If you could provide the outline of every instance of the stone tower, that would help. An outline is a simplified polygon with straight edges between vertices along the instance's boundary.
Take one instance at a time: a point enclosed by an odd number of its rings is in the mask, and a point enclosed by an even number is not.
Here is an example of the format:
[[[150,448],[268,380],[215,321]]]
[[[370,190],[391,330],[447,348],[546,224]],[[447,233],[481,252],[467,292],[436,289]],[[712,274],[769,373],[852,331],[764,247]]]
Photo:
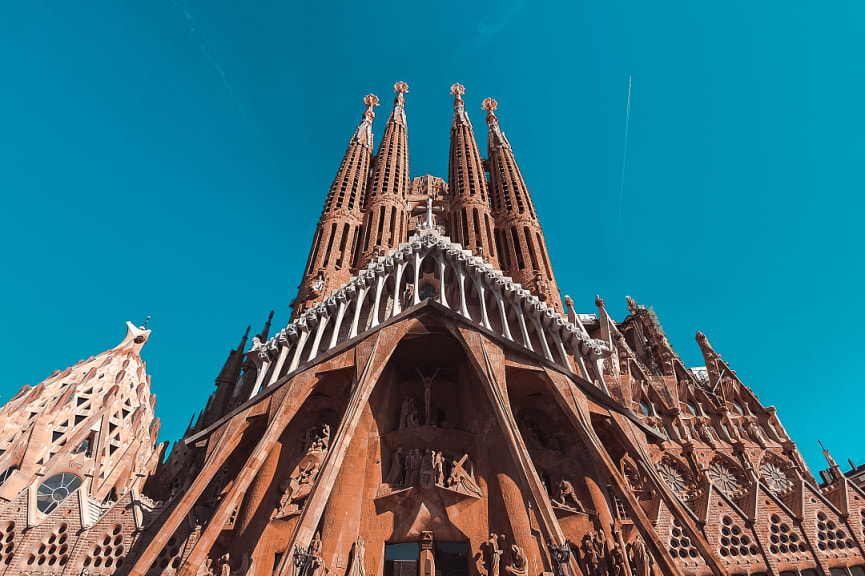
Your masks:
[[[81,362],[63,371],[59,370],[34,387],[26,386],[0,409],[2,442],[0,449],[0,574],[46,574],[79,573],[83,568],[107,570],[109,574],[122,565],[126,553],[160,509],[160,505],[141,495],[143,484],[159,464],[164,446],[155,446],[160,422],[154,415],[155,400],[140,352],[151,332],[127,322],[127,335],[118,346]]]
[[[336,176],[327,195],[303,277],[293,309],[295,316],[308,307],[318,302],[332,288],[344,284],[351,276],[351,269],[355,259],[362,218],[362,207],[364,203],[373,143],[372,123],[375,116],[373,109],[379,102],[375,95],[368,95],[363,99],[367,107],[360,124],[351,139]]]
[[[488,135],[488,158],[492,203],[496,218],[497,239],[504,271],[516,281],[528,289],[542,301],[561,313],[563,309],[558,287],[554,276],[542,230],[529,192],[515,159],[511,145],[501,129],[496,115],[497,101],[488,97],[483,103],[483,109],[487,111]]]
[[[407,126],[404,94],[408,92],[408,84],[399,81],[394,87],[396,94],[393,109],[387,121],[382,139],[375,158],[364,206],[364,231],[362,247],[357,265],[362,268],[368,264],[374,256],[381,255],[405,241],[407,230],[406,199],[410,186]]]
[[[458,83],[451,86],[451,92],[454,96],[454,115],[452,123],[448,175],[451,199],[450,210],[450,232],[451,238],[476,254],[484,257],[494,267],[499,268],[493,233],[494,226],[484,166],[462,96],[466,89]]]
[[[409,183],[402,95],[407,87],[397,84],[397,100],[376,160],[363,226],[360,265],[347,280],[297,307],[290,322],[270,336],[270,319],[261,334],[230,352],[208,405],[152,476],[153,446],[147,390],[135,347],[146,341],[146,331],[134,329],[120,347],[18,396],[7,410],[7,434],[29,425],[27,436],[13,435],[2,458],[19,467],[8,474],[7,507],[0,509],[0,564],[7,574],[116,574],[124,576],[439,576],[865,576],[865,492],[837,472],[823,488],[817,484],[772,407],[764,406],[701,332],[696,335],[706,366],[688,367],[671,346],[654,311],[627,297],[629,315],[616,322],[598,296],[591,312],[578,314],[569,296],[564,316],[533,205],[489,100],[490,146],[486,163],[473,153],[458,86],[449,183],[428,174]],[[96,452],[77,490],[65,480],[81,457],[82,439],[95,430]],[[495,255],[486,234],[479,165],[490,170]],[[60,504],[40,517],[33,490],[44,486],[40,461],[61,483],[46,494]],[[318,260],[325,278],[338,278],[336,249],[325,247]],[[107,405],[97,428],[94,411],[76,423],[79,390],[89,411]],[[466,233],[456,215],[478,209],[478,224]],[[109,427],[129,419],[128,431]]]

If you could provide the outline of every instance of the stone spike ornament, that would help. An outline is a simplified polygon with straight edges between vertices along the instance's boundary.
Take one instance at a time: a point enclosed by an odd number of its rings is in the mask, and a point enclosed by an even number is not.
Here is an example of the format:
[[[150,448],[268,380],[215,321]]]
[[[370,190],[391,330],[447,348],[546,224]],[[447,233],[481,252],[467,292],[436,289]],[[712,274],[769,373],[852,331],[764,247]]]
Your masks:
[[[863,575],[865,494],[831,459],[821,487],[812,476],[772,407],[765,407],[700,333],[696,336],[707,365],[689,368],[672,348],[653,309],[628,298],[629,315],[619,323],[611,317],[602,298],[585,291],[584,304],[598,311],[580,314],[569,296],[567,316],[557,305],[540,249],[546,251],[529,195],[495,115],[496,101],[484,100],[490,132],[488,160],[481,159],[463,100],[465,88],[455,83],[448,184],[433,175],[417,177],[408,190],[405,123],[400,120],[407,85],[397,83],[396,100],[374,166],[370,163],[375,97],[367,96],[365,113],[327,199],[311,257],[324,284],[300,297],[290,321],[230,350],[209,401],[162,464],[153,397],[140,353],[151,332],[130,324],[122,344],[22,390],[0,409],[0,563],[7,574],[169,576],[479,575],[488,576],[733,576],[742,574]],[[359,237],[356,252],[328,233],[336,223]],[[495,242],[484,243],[486,219],[490,196],[495,217],[489,219]],[[369,231],[375,234],[376,253],[365,253]],[[399,209],[413,215],[399,224]]]

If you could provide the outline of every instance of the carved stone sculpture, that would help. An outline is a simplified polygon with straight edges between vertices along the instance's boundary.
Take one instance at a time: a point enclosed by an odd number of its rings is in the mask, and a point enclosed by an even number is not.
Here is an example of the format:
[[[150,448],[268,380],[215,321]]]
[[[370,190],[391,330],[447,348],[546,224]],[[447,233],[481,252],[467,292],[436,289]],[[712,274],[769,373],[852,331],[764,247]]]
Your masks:
[[[498,545],[499,540],[503,540],[505,536],[491,533],[488,542],[487,541],[489,562],[487,569],[488,576],[499,576],[500,570],[500,560],[502,552]]]
[[[219,562],[220,572],[220,576],[230,576],[231,572],[230,557],[229,552],[220,557]]]
[[[398,485],[403,484],[404,478],[404,460],[402,452],[402,447],[397,447],[392,456],[390,468],[388,473],[384,480],[383,484]]]
[[[451,472],[446,482],[446,487],[461,493],[477,497],[482,497],[482,493],[474,478],[470,468],[471,464],[466,453],[460,460],[452,460]]]
[[[278,519],[299,511],[298,503],[306,498],[311,490],[312,486],[320,468],[320,461],[317,455],[310,454],[302,459],[289,478],[285,479],[280,485],[281,495],[278,505],[272,514],[270,519]]]
[[[558,502],[552,502],[555,504],[565,508],[569,508],[577,511],[585,513],[585,509],[576,494],[574,487],[568,480],[562,479],[558,484],[559,498]]]
[[[631,544],[631,561],[633,568],[633,572],[634,576],[652,576],[652,570],[654,562],[653,557],[649,553],[645,543],[639,533]]]
[[[511,546],[511,562],[505,569],[508,574],[512,576],[527,576],[527,562],[523,548],[515,544]]]
[[[347,576],[365,576],[365,571],[364,567],[365,559],[365,543],[363,539],[359,537],[353,545],[352,551],[353,551],[350,568],[346,571]]]
[[[626,576],[625,563],[625,557],[621,547],[615,543],[610,551],[610,576]]]

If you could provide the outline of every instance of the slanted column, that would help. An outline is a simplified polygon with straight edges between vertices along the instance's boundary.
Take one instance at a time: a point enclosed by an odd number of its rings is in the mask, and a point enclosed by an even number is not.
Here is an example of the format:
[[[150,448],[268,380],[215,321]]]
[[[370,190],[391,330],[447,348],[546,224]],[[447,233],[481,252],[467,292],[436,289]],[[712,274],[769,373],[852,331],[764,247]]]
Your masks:
[[[332,349],[336,346],[340,331],[347,307],[347,303],[348,301],[345,292],[341,290],[336,296],[336,299],[338,303],[338,309],[331,338],[328,349]]]

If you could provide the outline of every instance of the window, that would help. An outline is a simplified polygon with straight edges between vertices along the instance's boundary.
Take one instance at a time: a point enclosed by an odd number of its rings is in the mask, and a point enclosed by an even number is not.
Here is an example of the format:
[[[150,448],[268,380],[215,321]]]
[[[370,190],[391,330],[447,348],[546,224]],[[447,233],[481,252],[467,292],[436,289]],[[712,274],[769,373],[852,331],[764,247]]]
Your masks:
[[[69,473],[62,473],[51,477],[40,485],[37,492],[37,506],[40,512],[47,514],[52,511],[71,494],[77,490],[82,484],[82,480],[76,475]]]
[[[417,542],[408,542],[410,543],[390,544],[385,544],[385,555],[384,576],[417,576],[418,572],[418,561],[419,551]]]
[[[445,576],[468,576],[469,550],[467,543],[457,542],[435,542],[434,552],[436,573]]]
[[[688,400],[687,403],[687,407],[689,411],[692,415],[697,416],[698,414],[698,410],[696,405],[692,400]]]
[[[743,405],[740,403],[738,399],[734,399],[733,402],[734,407],[736,410],[740,415],[744,415],[745,413]]]
[[[469,550],[468,543],[458,542],[440,542],[436,541],[433,549],[436,576],[468,576],[469,558]],[[419,560],[420,550],[417,542],[407,542],[409,543],[385,544],[385,557],[384,576],[419,576]]]
[[[842,568],[830,568],[830,576],[848,576],[846,571]]]
[[[18,466],[12,466],[4,471],[0,476],[0,485],[4,484],[9,477],[11,476],[14,471],[18,470]]]
[[[649,405],[644,399],[640,401],[640,406],[641,410],[645,416],[650,416],[651,414],[651,410]]]

